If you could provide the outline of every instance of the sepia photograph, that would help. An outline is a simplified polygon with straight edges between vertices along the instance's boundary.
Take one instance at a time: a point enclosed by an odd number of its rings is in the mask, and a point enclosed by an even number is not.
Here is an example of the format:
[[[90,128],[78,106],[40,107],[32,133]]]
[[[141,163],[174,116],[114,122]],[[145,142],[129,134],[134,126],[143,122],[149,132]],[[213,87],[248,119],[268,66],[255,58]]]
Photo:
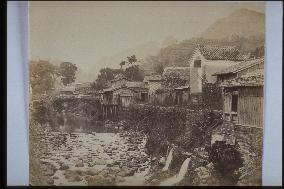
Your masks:
[[[264,114],[265,25],[265,2],[163,1],[29,1],[29,172],[29,182],[31,186],[225,186],[262,186],[262,169]]]

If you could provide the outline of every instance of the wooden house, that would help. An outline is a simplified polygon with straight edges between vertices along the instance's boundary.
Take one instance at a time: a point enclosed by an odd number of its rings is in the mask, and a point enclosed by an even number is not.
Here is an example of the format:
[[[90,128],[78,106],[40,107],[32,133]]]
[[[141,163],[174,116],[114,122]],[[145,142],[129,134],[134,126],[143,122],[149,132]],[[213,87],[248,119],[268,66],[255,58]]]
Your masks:
[[[156,92],[157,90],[162,88],[162,76],[160,75],[148,75],[150,76],[145,76],[143,81],[145,86],[148,90],[148,99],[150,103],[152,103],[156,97]]]
[[[190,99],[190,87],[188,84],[187,86],[183,86],[175,88],[175,104],[178,105],[185,105],[189,103]]]
[[[76,83],[75,86],[75,93],[78,94],[91,94],[92,92],[92,87],[90,82],[85,82],[87,83]]]
[[[123,107],[129,107],[131,104],[136,103],[144,103],[148,102],[148,89],[144,87],[144,83],[140,82],[132,81],[122,75],[118,75],[115,79],[111,81],[111,87],[103,90],[102,93],[102,104],[107,105],[117,105]]]
[[[110,81],[111,85],[112,88],[116,88],[121,86],[123,85],[127,85],[128,82],[131,82],[131,80],[130,80],[122,74],[118,74],[114,79]]]
[[[226,143],[234,145],[236,142],[240,145],[242,153],[247,153],[257,146],[259,151],[261,147],[263,124],[263,106],[264,100],[263,96],[264,76],[264,69],[260,68],[261,69],[255,69],[235,78],[226,80],[220,84],[223,88],[224,97],[223,116],[223,124],[217,127],[212,131],[211,140],[211,145],[217,141],[226,141]]]
[[[237,48],[228,46],[209,46],[199,45],[195,50],[189,62],[190,72],[190,92],[192,102],[200,102],[202,99],[202,92],[203,82],[205,81],[208,83],[215,83],[217,80],[217,76],[213,75],[216,72],[231,66],[244,60],[245,59]]]
[[[65,96],[73,96],[75,92],[75,86],[73,85],[69,85],[67,86],[62,87],[59,91],[60,95],[60,96],[64,97]]]
[[[223,111],[224,115],[224,120],[229,121],[245,126],[257,127],[262,128],[263,122],[263,91],[264,73],[264,69],[257,69],[247,73],[243,75],[230,80],[225,81],[221,85],[224,89],[224,107]]]
[[[107,105],[117,105],[123,107],[128,107],[132,104],[140,102],[143,100],[145,101],[145,99],[141,99],[141,95],[140,91],[135,90],[132,88],[130,88],[125,85],[123,85],[123,86],[115,88],[111,88],[105,89],[103,91],[103,95],[102,104]],[[145,98],[143,95],[142,96],[142,98]],[[148,94],[144,95],[147,96]]]

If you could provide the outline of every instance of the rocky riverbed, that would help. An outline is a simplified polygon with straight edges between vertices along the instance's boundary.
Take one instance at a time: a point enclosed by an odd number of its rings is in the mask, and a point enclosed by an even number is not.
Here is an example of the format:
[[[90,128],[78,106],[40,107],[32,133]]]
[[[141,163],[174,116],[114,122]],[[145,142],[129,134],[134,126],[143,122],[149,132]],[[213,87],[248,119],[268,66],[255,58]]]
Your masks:
[[[145,180],[147,179],[150,167],[149,168],[150,157],[145,153],[146,136],[136,133],[135,136],[129,132],[113,133],[90,133],[76,132],[72,133],[54,132],[46,132],[42,140],[46,144],[47,149],[40,159],[45,168],[45,175],[49,176],[48,184],[53,185],[145,185]]]

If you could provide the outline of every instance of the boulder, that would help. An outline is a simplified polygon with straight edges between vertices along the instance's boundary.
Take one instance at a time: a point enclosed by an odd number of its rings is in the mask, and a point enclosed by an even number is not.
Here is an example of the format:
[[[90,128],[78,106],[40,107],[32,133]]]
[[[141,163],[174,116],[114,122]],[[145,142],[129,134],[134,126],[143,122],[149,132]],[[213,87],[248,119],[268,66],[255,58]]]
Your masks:
[[[60,167],[59,170],[65,170],[69,169],[69,166],[67,164],[63,163]]]
[[[98,175],[101,171],[94,168],[92,168],[86,171],[86,175],[95,176],[93,175]]]
[[[53,185],[54,184],[54,180],[49,178],[47,181],[48,186],[49,185]]]
[[[161,165],[165,165],[166,161],[166,158],[165,157],[161,157],[159,160],[159,164]]]
[[[83,162],[79,162],[74,166],[77,167],[84,167],[84,163]]]
[[[81,176],[84,176],[85,174],[86,173],[82,170],[78,169],[74,171],[75,173]]]
[[[101,159],[96,159],[95,161],[95,165],[105,165],[107,162],[105,160]]]
[[[109,163],[105,166],[107,167],[111,167],[114,166],[110,163]]]
[[[94,175],[96,176],[87,177],[86,180],[87,181],[89,186],[109,186],[114,184],[112,179],[108,177],[105,177],[101,175]]]
[[[74,175],[76,176],[72,177],[73,178],[68,181],[73,182],[75,181],[76,182],[84,180],[81,178],[83,177],[78,176],[80,175]]]
[[[126,179],[120,176],[117,176],[115,179],[115,183],[124,182],[125,180]]]

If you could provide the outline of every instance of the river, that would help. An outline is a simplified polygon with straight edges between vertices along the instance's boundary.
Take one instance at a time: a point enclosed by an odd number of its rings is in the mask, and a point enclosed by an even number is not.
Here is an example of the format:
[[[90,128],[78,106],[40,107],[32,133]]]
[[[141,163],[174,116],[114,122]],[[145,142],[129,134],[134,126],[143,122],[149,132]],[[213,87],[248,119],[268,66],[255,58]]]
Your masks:
[[[119,133],[98,133],[74,132],[72,133],[47,131],[43,140],[47,148],[41,158],[42,163],[46,165],[50,168],[47,172],[51,179],[50,183],[57,186],[64,185],[137,185],[145,185],[148,175],[150,167],[149,165],[150,157],[145,153],[146,136],[140,133],[133,136],[133,134],[124,131]]]

